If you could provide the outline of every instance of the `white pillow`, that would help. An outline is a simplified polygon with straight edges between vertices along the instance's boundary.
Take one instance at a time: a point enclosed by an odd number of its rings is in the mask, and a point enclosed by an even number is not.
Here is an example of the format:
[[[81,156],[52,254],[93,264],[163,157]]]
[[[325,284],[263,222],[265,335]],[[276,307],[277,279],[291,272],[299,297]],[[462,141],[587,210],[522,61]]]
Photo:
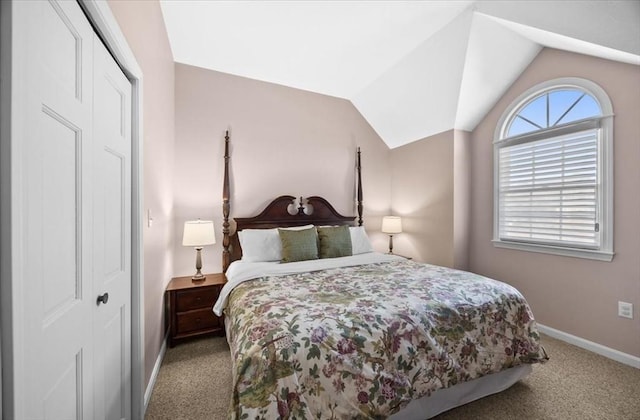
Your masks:
[[[242,260],[247,262],[280,261],[282,252],[279,235],[277,229],[246,229],[238,232],[238,236],[242,250]]]
[[[366,232],[363,226],[350,227],[350,232],[352,247],[352,254],[355,255],[370,252],[374,252]]]
[[[257,262],[280,261],[282,258],[282,247],[277,227],[272,229],[245,229],[238,232],[238,236],[242,250],[242,261],[251,262]],[[298,227],[282,228],[289,230],[302,230],[312,228],[314,225],[307,225]]]

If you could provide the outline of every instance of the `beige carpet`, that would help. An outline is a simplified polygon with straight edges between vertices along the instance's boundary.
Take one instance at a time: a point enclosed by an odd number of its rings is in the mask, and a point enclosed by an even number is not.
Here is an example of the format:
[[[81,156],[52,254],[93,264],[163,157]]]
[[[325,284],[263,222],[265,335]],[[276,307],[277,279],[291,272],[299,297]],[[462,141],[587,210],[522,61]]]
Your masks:
[[[530,376],[502,393],[490,396],[442,414],[435,419],[441,420],[481,419],[494,420],[519,419],[537,419],[586,420],[591,419],[640,420],[640,370],[616,362],[557,340],[544,336],[542,342],[550,356],[550,361],[544,365],[536,365]],[[146,419],[196,420],[213,419],[226,419],[231,386],[230,357],[226,341],[223,337],[203,339],[185,343],[167,351],[147,410]]]

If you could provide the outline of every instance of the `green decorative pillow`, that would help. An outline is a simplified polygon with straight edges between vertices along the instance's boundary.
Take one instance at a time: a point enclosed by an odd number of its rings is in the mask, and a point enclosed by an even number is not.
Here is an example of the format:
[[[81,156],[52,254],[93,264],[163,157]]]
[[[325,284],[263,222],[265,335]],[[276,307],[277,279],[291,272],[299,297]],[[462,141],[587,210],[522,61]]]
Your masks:
[[[282,247],[282,258],[281,262],[285,263],[290,262],[318,259],[317,233],[315,227],[303,230],[290,230],[278,229]]]
[[[319,254],[320,258],[332,258],[352,255],[352,245],[349,227],[345,225],[346,226],[324,227],[317,228],[319,241]]]

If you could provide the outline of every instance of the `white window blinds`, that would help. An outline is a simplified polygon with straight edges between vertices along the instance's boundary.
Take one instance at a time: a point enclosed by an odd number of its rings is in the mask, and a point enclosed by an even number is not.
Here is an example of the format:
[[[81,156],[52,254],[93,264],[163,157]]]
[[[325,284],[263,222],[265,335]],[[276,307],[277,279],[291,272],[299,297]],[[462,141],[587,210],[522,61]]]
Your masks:
[[[590,129],[565,135],[499,146],[499,239],[505,241],[517,241],[593,249],[600,247],[600,236],[598,222],[598,196],[599,192],[598,159],[598,129]]]

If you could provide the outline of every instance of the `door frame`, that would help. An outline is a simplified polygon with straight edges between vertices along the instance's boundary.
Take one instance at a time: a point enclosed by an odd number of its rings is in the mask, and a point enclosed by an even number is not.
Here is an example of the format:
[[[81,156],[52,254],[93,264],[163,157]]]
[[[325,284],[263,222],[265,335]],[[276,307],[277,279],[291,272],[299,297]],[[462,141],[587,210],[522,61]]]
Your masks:
[[[142,120],[143,98],[143,73],[117,22],[105,0],[77,0],[92,25],[132,85],[132,100],[131,139],[132,145],[131,210],[131,364],[132,419],[143,419],[145,410],[144,399],[145,390],[144,335],[143,208],[143,127]],[[12,156],[13,148],[12,135],[15,131],[11,124],[12,93],[11,83],[16,75],[12,75],[12,36],[15,29],[12,25],[12,2],[0,1],[0,71],[2,83],[0,87],[0,281],[0,354],[2,373],[0,380],[0,416],[12,417],[15,411],[13,386],[6,386],[15,382],[13,366],[16,357],[13,336],[20,333],[23,320],[12,318],[19,300],[13,299],[22,287],[18,284],[22,276],[14,276],[17,268],[12,266],[16,244],[19,238],[13,238],[11,223],[14,213],[21,209],[15,199],[20,192],[11,189],[15,182],[11,176],[18,173],[19,160]]]

